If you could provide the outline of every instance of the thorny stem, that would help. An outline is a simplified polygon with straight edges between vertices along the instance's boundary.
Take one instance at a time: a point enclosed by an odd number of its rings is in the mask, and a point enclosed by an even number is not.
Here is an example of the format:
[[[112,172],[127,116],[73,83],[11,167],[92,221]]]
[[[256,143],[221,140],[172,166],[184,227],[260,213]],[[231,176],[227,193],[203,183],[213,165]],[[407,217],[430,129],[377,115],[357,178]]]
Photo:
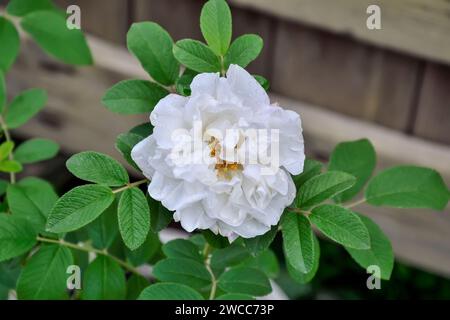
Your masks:
[[[119,188],[115,190],[113,190],[113,193],[119,193],[127,189],[141,185],[150,181],[147,179],[143,179],[132,183],[130,183],[123,187]]]
[[[77,250],[86,252],[90,253],[94,253],[98,255],[102,255],[108,257],[116,262],[124,268],[129,271],[138,275],[142,274],[135,268],[126,262],[110,254],[105,250],[99,250],[89,246],[82,246],[68,242],[62,239],[58,240],[50,239],[38,236],[37,239],[39,242],[56,244]]]
[[[205,259],[205,266],[209,273],[210,273],[211,279],[211,289],[209,297],[209,300],[214,300],[216,294],[217,284],[217,280],[215,276],[213,270],[212,272],[210,261],[211,263],[211,257],[210,253],[211,249],[210,245],[206,242],[205,247],[203,252]]]
[[[2,115],[0,115],[0,124],[1,128],[4,133],[6,141],[8,142],[12,142],[10,134],[7,126]],[[14,172],[10,172],[10,180],[11,184],[14,184],[16,181],[16,177]],[[8,157],[9,159],[9,160],[13,161],[14,159],[13,153],[11,151]]]

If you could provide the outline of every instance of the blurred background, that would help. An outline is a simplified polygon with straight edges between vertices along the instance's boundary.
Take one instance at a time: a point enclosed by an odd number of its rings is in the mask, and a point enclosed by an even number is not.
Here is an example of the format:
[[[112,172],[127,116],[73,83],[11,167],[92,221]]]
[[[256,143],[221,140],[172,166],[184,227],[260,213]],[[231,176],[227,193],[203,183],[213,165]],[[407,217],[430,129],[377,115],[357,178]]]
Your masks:
[[[450,36],[450,2],[445,0],[230,0],[233,16],[234,37],[247,33],[256,33],[263,37],[266,46],[260,58],[249,66],[250,72],[264,76],[271,82],[272,99],[285,107],[299,112],[302,117],[308,156],[325,161],[337,142],[367,137],[373,141],[379,157],[378,169],[401,163],[416,164],[436,168],[450,185]],[[96,150],[120,159],[120,154],[114,150],[115,136],[148,119],[137,116],[121,116],[110,113],[101,104],[101,98],[107,88],[121,80],[132,78],[149,78],[126,49],[126,34],[132,22],[152,20],[166,28],[175,40],[183,38],[201,39],[199,20],[203,0],[56,0],[63,9],[72,4],[81,6],[81,27],[88,35],[95,62],[93,67],[75,68],[60,64],[43,53],[31,42],[22,43],[21,56],[7,77],[7,85],[11,96],[24,89],[34,87],[46,89],[49,94],[49,104],[33,121],[12,134],[17,137],[38,137],[51,138],[61,144],[63,154],[55,160],[31,167],[23,174],[44,176],[54,182],[62,193],[77,183],[65,169],[65,159],[73,153],[83,150]],[[450,209],[440,213],[423,210],[405,212],[361,206],[360,210],[378,222],[391,239],[398,259],[391,282],[382,282],[382,290],[369,291],[365,283],[367,276],[338,246],[322,241],[322,260],[318,275],[310,285],[293,284],[282,271],[279,282],[291,298],[429,298],[450,299]],[[376,3],[381,9],[381,30],[369,30],[366,25],[367,7]]]

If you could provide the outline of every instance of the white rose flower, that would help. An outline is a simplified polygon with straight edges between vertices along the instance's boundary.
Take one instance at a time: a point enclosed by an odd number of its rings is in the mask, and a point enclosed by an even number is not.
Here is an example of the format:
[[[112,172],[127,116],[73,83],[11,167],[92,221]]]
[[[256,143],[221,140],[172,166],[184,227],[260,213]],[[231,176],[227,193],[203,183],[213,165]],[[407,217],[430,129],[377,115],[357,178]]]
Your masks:
[[[168,209],[175,212],[174,217],[188,233],[198,229],[208,229],[233,241],[236,237],[251,238],[265,233],[278,223],[284,209],[294,201],[296,189],[290,174],[297,175],[303,171],[304,147],[300,117],[297,113],[272,105],[266,92],[248,72],[236,65],[231,65],[225,78],[215,73],[206,73],[196,76],[191,85],[191,97],[171,94],[161,100],[155,107],[149,119],[154,127],[153,134],[135,146],[131,154],[134,161],[151,181],[148,188],[149,195],[160,202]],[[272,141],[269,133],[258,140],[248,134],[249,129],[257,129],[261,132],[279,132]],[[274,163],[260,160],[262,154],[279,159],[272,171]],[[182,151],[191,150],[187,155],[176,157]],[[195,128],[201,123],[200,131]]]

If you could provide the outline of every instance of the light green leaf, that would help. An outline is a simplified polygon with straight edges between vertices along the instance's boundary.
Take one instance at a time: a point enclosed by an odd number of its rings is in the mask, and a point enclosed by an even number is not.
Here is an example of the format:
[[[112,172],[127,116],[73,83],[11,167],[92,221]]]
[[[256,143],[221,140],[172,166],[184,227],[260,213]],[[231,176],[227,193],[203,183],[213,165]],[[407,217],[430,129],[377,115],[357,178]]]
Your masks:
[[[270,89],[270,84],[269,80],[263,77],[264,76],[257,75],[253,75],[253,76],[257,81],[263,88],[266,92],[267,91]]]
[[[255,256],[267,250],[273,241],[278,231],[278,225],[274,225],[269,231],[264,234],[263,235],[248,239],[244,239],[245,247],[249,250],[251,254]]]
[[[221,270],[227,267],[233,266],[238,264],[250,257],[248,250],[244,247],[237,244],[233,244],[225,248],[213,251],[211,259],[211,267],[215,270]]]
[[[127,286],[126,291],[127,292],[126,297],[127,300],[137,300],[143,290],[149,286],[149,281],[145,278],[141,276],[134,274],[132,275],[131,275],[127,282]]]
[[[172,220],[173,215],[174,214],[167,209],[158,201],[151,198],[152,197],[146,197],[150,208],[151,222],[151,228],[154,232],[158,232],[166,228]]]
[[[71,173],[80,179],[100,184],[111,186],[123,186],[129,182],[129,177],[124,167],[117,161],[109,156],[99,153],[91,151],[86,151],[74,155],[66,161],[66,166]]]
[[[315,276],[317,272],[319,267],[320,257],[320,247],[319,242],[316,236],[313,235],[314,243],[314,250],[315,254],[314,257],[314,261],[312,270],[308,273],[306,274],[299,271],[292,266],[291,266],[289,262],[287,262],[287,268],[288,272],[292,279],[301,284],[304,284],[310,282]]]
[[[109,207],[114,200],[114,195],[111,189],[103,186],[95,185],[85,185],[74,188],[62,196],[56,203],[49,215],[46,227],[48,232],[62,233],[76,230],[88,224],[94,220],[104,211]]]
[[[126,281],[124,272],[120,266],[114,261],[108,257],[100,255],[90,264],[85,272],[83,284],[84,285],[81,297],[84,300],[123,300],[126,296]]]
[[[221,70],[221,66],[219,58],[215,55],[213,51],[204,44],[196,40],[185,39],[179,41],[174,45],[173,50],[174,55],[177,60],[184,65],[189,68],[195,71],[200,72],[218,72]]]
[[[19,52],[20,42],[19,35],[14,25],[8,20],[3,17],[0,17],[0,43],[2,44],[0,47],[0,70],[4,72],[8,71],[16,59]]]
[[[158,102],[168,94],[168,91],[156,84],[149,81],[141,80],[125,80],[116,84],[108,90],[102,98],[102,102],[110,111],[122,114],[131,114],[150,113]]]
[[[225,294],[218,297],[214,300],[255,300],[255,298],[250,295],[244,294],[235,293],[231,293],[229,294]]]
[[[191,288],[185,285],[176,283],[158,283],[153,285],[152,285],[143,290],[138,299],[139,300],[204,300],[204,298],[197,292]]]
[[[14,148],[14,142],[10,141],[5,141],[7,142],[3,142],[0,146],[0,161],[5,160],[10,154]]]
[[[158,262],[154,267],[153,274],[159,281],[181,283],[198,290],[207,288],[211,283],[211,275],[203,264],[192,259],[170,258]]]
[[[38,138],[36,139],[32,139],[25,142],[18,146],[14,153],[14,159],[19,162],[23,164],[28,164],[46,160],[53,158],[58,153],[59,149],[59,145],[51,140]]]
[[[255,257],[251,257],[245,260],[239,266],[247,267],[251,268],[255,268],[262,271],[270,278],[274,279],[278,276],[280,269],[278,261],[276,256],[272,250],[268,249]]]
[[[16,257],[25,253],[34,247],[37,241],[36,238],[37,235],[32,225],[27,220],[10,215],[0,215],[0,262]]]
[[[314,247],[314,237],[312,228],[308,219],[302,215],[291,212],[286,212],[283,218],[282,224],[283,246],[285,258],[290,265],[300,272],[306,274],[312,270],[314,263],[315,256]]]
[[[335,205],[322,205],[315,208],[309,216],[309,218],[314,225],[325,235],[331,239],[347,247],[358,249],[370,249],[370,238],[368,230],[357,214],[343,207]]]
[[[134,162],[131,157],[131,152],[135,145],[142,141],[142,137],[139,135],[130,132],[121,134],[117,137],[115,146],[117,150],[121,153],[125,160],[131,165],[138,170],[140,170],[139,168]]]
[[[347,248],[346,249],[352,257],[359,265],[365,269],[372,265],[375,265],[379,267],[381,271],[381,279],[390,280],[391,273],[394,265],[394,256],[392,247],[390,241],[380,228],[380,227],[367,217],[360,215],[360,219],[362,220],[369,232],[371,245],[370,249],[362,250]]]
[[[170,241],[163,245],[162,250],[166,257],[171,258],[182,258],[191,259],[202,262],[203,260],[201,256],[197,246],[189,240],[179,239],[174,240]]]
[[[149,232],[145,241],[139,248],[133,251],[125,247],[125,254],[127,259],[132,265],[137,266],[147,263],[158,253],[160,252],[161,244],[158,234],[153,232]]]
[[[67,281],[68,275],[66,272],[68,266],[73,265],[73,258],[70,250],[65,247],[57,245],[47,245],[41,247],[38,252],[33,255],[24,268],[18,280],[17,289],[18,298],[22,300],[62,300],[68,298]]]
[[[324,201],[345,190],[353,186],[356,180],[353,176],[343,172],[331,171],[313,177],[305,182],[302,188],[299,189],[295,202],[297,207],[303,209],[308,209],[323,202]]]
[[[218,284],[219,288],[226,292],[231,293],[237,293],[246,294],[254,296],[263,296],[269,294],[271,291],[271,286],[269,281],[266,275],[261,271],[257,269],[244,267],[235,267],[230,269],[221,275],[218,280]]]
[[[144,242],[150,229],[150,216],[149,207],[145,195],[139,188],[133,187],[123,191],[118,206],[118,215],[119,229],[125,244],[129,249],[134,250],[141,246]]]
[[[22,171],[23,169],[22,165],[18,162],[14,160],[2,160],[4,161],[0,161],[0,172],[17,173]]]
[[[47,94],[44,90],[38,89],[31,89],[23,92],[14,99],[8,107],[5,119],[8,128],[13,129],[18,127],[24,124],[28,121],[34,116],[43,108],[47,101]]]
[[[54,205],[58,199],[58,197],[52,185],[46,181],[38,178],[28,177],[15,184],[10,184],[7,189],[7,200],[11,211],[13,215],[26,219],[31,223],[37,232],[42,232],[44,230],[47,218]]]
[[[114,201],[102,214],[86,227],[88,233],[94,247],[100,249],[104,249],[109,248],[112,244],[119,231],[118,227],[117,212],[117,201]]]
[[[232,34],[232,18],[230,9],[225,0],[210,0],[202,8],[200,19],[200,27],[203,35],[210,48],[211,48],[217,56],[225,55],[229,47]]]
[[[6,9],[9,14],[21,17],[29,13],[36,11],[47,10],[51,10],[56,9],[51,0],[10,0],[8,4]]]
[[[246,67],[254,60],[258,57],[263,47],[263,40],[260,36],[252,34],[246,34],[241,36],[234,40],[224,59],[225,70],[232,64],[236,64],[244,68]]]
[[[173,45],[173,41],[169,34],[160,26],[153,22],[140,22],[132,25],[127,35],[127,43],[129,51],[135,55],[141,63],[144,69],[158,82],[164,85],[173,85],[178,76],[180,67],[173,55],[172,49]]]
[[[76,65],[89,65],[93,63],[92,56],[82,31],[78,29],[68,29],[65,16],[52,11],[38,11],[27,14],[22,20],[21,26],[39,45],[43,49],[49,54],[66,63]]]
[[[450,197],[450,193],[440,174],[436,171],[428,168],[413,166],[397,166],[383,171],[371,179],[366,190],[365,195],[368,203],[377,206],[385,206],[401,208],[428,208],[436,210],[442,210],[446,207]]]
[[[303,171],[301,174],[292,177],[296,186],[297,190],[297,191],[302,187],[304,183],[313,177],[314,177],[320,174],[323,166],[321,162],[311,159],[305,159]]]
[[[356,179],[355,185],[334,197],[337,202],[344,202],[353,198],[364,186],[374,171],[376,163],[376,152],[368,139],[356,140],[358,141],[345,142],[338,144],[332,153],[330,158],[329,169],[331,171],[341,171],[353,175]]]

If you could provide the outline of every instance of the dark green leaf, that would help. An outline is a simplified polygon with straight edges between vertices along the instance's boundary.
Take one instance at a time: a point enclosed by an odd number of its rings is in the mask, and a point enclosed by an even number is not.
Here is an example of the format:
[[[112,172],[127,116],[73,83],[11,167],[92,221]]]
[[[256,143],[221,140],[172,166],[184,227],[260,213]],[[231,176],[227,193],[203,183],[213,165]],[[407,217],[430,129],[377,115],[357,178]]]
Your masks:
[[[299,271],[292,266],[291,266],[289,262],[287,262],[287,268],[288,272],[292,279],[301,284],[304,284],[310,282],[315,276],[317,272],[319,267],[320,257],[320,246],[316,236],[313,235],[314,243],[314,251],[315,253],[314,258],[314,262],[312,270],[308,273],[306,274]]]
[[[134,274],[128,279],[127,284],[127,292],[126,299],[129,300],[137,300],[143,290],[149,286],[149,281],[143,277],[135,274]]]
[[[232,64],[236,64],[244,68],[246,67],[254,60],[258,57],[263,47],[263,40],[260,36],[252,34],[245,34],[235,39],[226,55],[224,59],[225,68],[227,69]]]
[[[217,235],[212,232],[209,230],[204,230],[202,233],[209,245],[210,245],[214,248],[224,248],[230,245],[230,243],[228,239],[218,234]]]
[[[232,294],[225,294],[218,297],[214,300],[256,300],[251,295],[235,293],[230,293]]]
[[[27,220],[9,215],[0,215],[0,262],[16,257],[25,253],[31,249],[37,243],[36,236],[37,236],[32,225]]]
[[[269,294],[271,291],[271,286],[269,281],[267,277],[264,273],[257,269],[244,267],[235,267],[230,269],[221,275],[218,280],[218,286],[226,292],[231,293],[235,293],[248,294],[254,296],[263,296]]]
[[[100,184],[111,186],[123,186],[129,182],[129,177],[124,167],[116,160],[106,155],[99,153],[90,151],[86,151],[74,155],[66,161],[66,166],[71,173],[80,179]]]
[[[167,90],[156,84],[149,81],[141,80],[125,80],[116,84],[108,90],[102,98],[102,102],[110,111],[122,114],[131,114],[150,113],[158,102],[168,94]]]
[[[8,4],[6,9],[9,14],[22,17],[27,14],[35,11],[46,10],[51,10],[56,9],[51,0],[10,0]]]
[[[153,274],[158,280],[166,282],[172,282],[184,284],[195,289],[206,289],[211,283],[211,276],[204,264],[190,259],[170,258],[171,259],[166,259],[159,262],[154,266]]]
[[[22,28],[48,53],[66,63],[76,65],[89,65],[93,63],[92,56],[82,31],[78,29],[68,29],[65,16],[52,11],[37,11],[26,15],[21,22]]]
[[[148,263],[150,259],[151,259],[159,252],[161,245],[158,234],[153,232],[149,232],[145,241],[139,248],[133,251],[125,247],[125,254],[128,260],[135,266],[139,266],[143,264]]]
[[[139,125],[131,129],[129,132],[140,136],[142,137],[142,139],[149,137],[152,133],[153,132],[153,128],[150,122],[148,122]]]
[[[161,204],[161,202],[155,200],[150,197],[146,197],[150,208],[151,222],[151,228],[154,232],[158,232],[166,228],[172,220],[173,214]]]
[[[209,46],[217,56],[225,55],[229,47],[232,34],[232,18],[230,9],[225,0],[209,0],[203,7],[201,12],[200,23],[201,30],[204,37]]]
[[[191,90],[190,86],[195,76],[191,74],[185,74],[187,75],[182,75],[181,77],[177,79],[176,84],[176,89],[178,93],[184,96],[190,96],[191,94]]]
[[[221,66],[219,58],[215,55],[213,51],[204,44],[196,40],[186,39],[178,41],[174,46],[173,51],[176,59],[181,63],[187,67],[195,71],[200,72],[218,72],[221,70]]]
[[[117,150],[121,153],[125,160],[131,165],[138,170],[140,170],[138,166],[136,165],[131,157],[131,152],[134,146],[140,142],[141,140],[142,142],[142,137],[139,135],[130,132],[121,134],[117,137],[115,146]]]
[[[278,231],[278,225],[276,225],[271,228],[268,232],[260,236],[248,239],[244,239],[244,241],[245,245],[252,255],[257,255],[267,250],[273,241]]]
[[[104,249],[109,248],[112,244],[119,231],[118,227],[117,214],[117,203],[115,200],[102,214],[91,223],[86,228],[94,247],[100,249]]]
[[[238,266],[243,266],[251,268],[255,268],[264,272],[268,277],[273,279],[277,277],[279,273],[280,267],[279,269],[279,264],[276,256],[272,250],[268,249],[255,257],[251,257],[245,260]]]
[[[343,207],[335,205],[322,205],[315,208],[309,216],[312,223],[324,234],[331,239],[347,247],[358,249],[370,249],[370,238],[368,230],[357,214]]]
[[[303,171],[301,174],[294,176],[293,175],[293,179],[297,189],[298,190],[302,187],[304,183],[313,177],[319,175],[321,172],[323,166],[321,162],[311,159],[305,159]]]
[[[270,88],[270,84],[269,80],[259,75],[253,75],[253,76],[257,81],[264,89],[266,91],[268,91]]]
[[[224,269],[227,267],[233,266],[239,264],[250,256],[248,251],[244,246],[233,244],[225,248],[216,250],[212,253],[211,262],[211,267],[215,270],[219,270]]]
[[[100,185],[83,185],[75,188],[63,195],[56,203],[49,215],[46,227],[48,232],[62,233],[76,230],[88,224],[94,220],[104,211],[109,207],[114,200],[114,195],[111,189]]]
[[[19,52],[20,42],[19,35],[14,25],[8,20],[3,17],[0,17],[0,43],[2,44],[0,47],[0,70],[4,72],[8,71],[16,59]]]
[[[204,300],[202,296],[197,292],[191,288],[187,286],[182,284],[172,283],[158,283],[148,287],[142,291],[141,295],[139,296],[139,300]]]
[[[38,138],[36,139],[32,139],[25,142],[18,146],[14,153],[14,159],[19,162],[23,164],[28,164],[46,160],[53,158],[58,153],[59,149],[59,145],[51,140]]]
[[[6,89],[6,85],[3,71],[0,70],[0,112],[2,112],[6,104],[7,96]]]
[[[163,245],[162,249],[166,257],[171,258],[182,258],[191,259],[202,262],[204,260],[200,254],[198,247],[189,240],[179,239],[174,240],[170,241]]]
[[[47,101],[47,95],[45,91],[40,89],[31,89],[23,92],[14,99],[8,107],[6,115],[5,120],[7,124],[8,128],[13,129],[18,127],[24,124],[40,111],[43,108]]]

